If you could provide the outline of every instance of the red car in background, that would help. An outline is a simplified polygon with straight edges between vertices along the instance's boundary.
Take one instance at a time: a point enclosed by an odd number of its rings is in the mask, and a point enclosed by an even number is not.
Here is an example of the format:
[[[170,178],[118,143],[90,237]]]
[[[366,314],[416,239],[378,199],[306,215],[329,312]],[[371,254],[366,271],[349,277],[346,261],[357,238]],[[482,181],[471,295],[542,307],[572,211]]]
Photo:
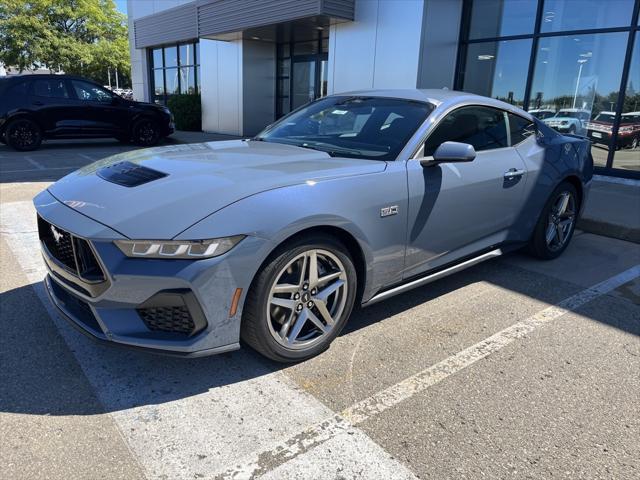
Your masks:
[[[640,112],[629,112],[622,115],[618,136],[616,144],[616,149],[625,148],[630,148],[635,149],[640,147]],[[587,130],[587,135],[593,143],[608,146],[612,135],[615,112],[602,111],[595,118],[586,124]]]

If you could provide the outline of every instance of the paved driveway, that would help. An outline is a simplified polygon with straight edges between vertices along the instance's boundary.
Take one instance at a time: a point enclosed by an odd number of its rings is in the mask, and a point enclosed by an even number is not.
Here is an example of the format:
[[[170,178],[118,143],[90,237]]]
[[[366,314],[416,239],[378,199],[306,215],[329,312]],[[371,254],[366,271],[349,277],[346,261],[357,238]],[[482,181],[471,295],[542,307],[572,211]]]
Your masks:
[[[314,360],[283,368],[246,349],[215,357],[190,360],[167,358],[98,345],[77,333],[50,309],[40,283],[45,272],[39,255],[31,197],[51,181],[89,161],[126,148],[111,142],[99,142],[80,148],[52,147],[24,156],[0,149],[0,272],[0,470],[3,478],[146,478],[153,479],[238,478],[296,479],[597,478],[633,479],[640,477],[640,280],[640,245],[579,233],[562,259],[540,263],[518,253],[487,263],[357,312],[330,350]]]

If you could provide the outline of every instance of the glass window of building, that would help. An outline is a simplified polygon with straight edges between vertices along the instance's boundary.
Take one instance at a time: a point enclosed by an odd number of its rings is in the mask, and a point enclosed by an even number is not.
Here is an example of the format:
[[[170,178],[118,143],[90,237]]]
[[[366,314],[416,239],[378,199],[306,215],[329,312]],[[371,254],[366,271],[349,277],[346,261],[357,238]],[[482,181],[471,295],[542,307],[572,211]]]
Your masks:
[[[309,40],[308,36],[303,39],[279,43],[277,49],[276,73],[277,77],[276,92],[276,117],[278,118],[311,101],[327,95],[328,87],[328,40],[326,31],[320,30],[314,40]]]
[[[541,38],[538,46],[531,93],[530,111],[552,111],[556,114],[544,120],[548,125],[562,133],[585,135],[589,134],[590,120],[602,112],[609,112],[615,110],[617,104],[628,34],[624,33],[608,33],[604,34],[574,35]],[[606,166],[609,146],[605,140],[602,145],[592,148],[595,165]]]
[[[464,76],[463,90],[498,99],[520,107],[524,106],[524,98],[532,41],[529,39],[492,42],[471,43],[467,48]]]
[[[152,49],[149,55],[152,99],[155,103],[165,104],[170,96],[176,94],[195,94],[200,92],[199,78],[200,74],[199,57],[199,42],[160,47]]]
[[[492,38],[533,33],[537,7],[537,2],[533,0],[476,0],[471,5],[471,13],[469,39]]]
[[[622,111],[616,140],[615,153],[613,160],[613,167],[618,169],[640,171],[640,37],[640,33],[635,33],[636,37],[626,87],[624,93],[624,97]]]
[[[636,141],[636,123],[639,130],[640,52],[640,0],[466,0],[463,4],[462,34],[455,88],[495,98],[520,106],[559,132],[588,136],[592,142],[592,153],[597,170],[601,173],[636,177],[640,168],[640,134]]]
[[[541,28],[541,32],[552,32],[608,28],[630,26],[634,4],[634,0],[545,0]]]

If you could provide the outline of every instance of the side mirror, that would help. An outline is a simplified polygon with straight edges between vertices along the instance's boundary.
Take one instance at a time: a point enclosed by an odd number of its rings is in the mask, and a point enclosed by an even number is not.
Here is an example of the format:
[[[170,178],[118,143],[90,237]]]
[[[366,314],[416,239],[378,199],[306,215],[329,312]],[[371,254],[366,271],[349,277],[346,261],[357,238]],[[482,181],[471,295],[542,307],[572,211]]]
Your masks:
[[[472,145],[463,143],[448,141],[439,146],[434,153],[432,158],[427,157],[420,160],[421,165],[424,167],[433,166],[442,163],[455,163],[470,162],[474,160],[476,156],[475,148]]]

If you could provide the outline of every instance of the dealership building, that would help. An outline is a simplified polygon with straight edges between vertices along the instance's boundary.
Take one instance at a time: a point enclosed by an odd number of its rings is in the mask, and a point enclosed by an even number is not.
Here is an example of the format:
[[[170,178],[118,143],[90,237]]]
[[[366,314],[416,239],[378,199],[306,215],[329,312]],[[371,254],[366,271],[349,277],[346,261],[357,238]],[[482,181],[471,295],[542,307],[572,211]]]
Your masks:
[[[541,118],[556,116],[559,128],[569,125],[571,132],[588,135],[595,142],[592,151],[599,173],[640,179],[640,0],[152,0],[144,1],[128,0],[133,87],[135,99],[163,103],[173,94],[201,93],[203,131],[246,136],[253,135],[276,119],[307,102],[325,95],[362,89],[443,88],[462,90],[492,97],[523,107]]]

